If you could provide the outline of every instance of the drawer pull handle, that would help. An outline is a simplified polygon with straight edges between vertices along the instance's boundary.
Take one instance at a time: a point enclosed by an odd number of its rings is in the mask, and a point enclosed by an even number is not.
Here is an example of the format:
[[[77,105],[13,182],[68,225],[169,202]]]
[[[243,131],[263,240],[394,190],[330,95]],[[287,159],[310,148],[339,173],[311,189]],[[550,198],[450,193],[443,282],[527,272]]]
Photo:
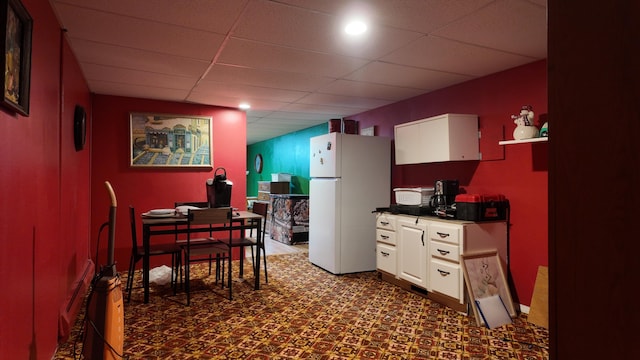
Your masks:
[[[386,235],[381,235],[379,236],[383,239],[387,239],[390,237]]]
[[[449,236],[451,235],[447,233],[437,232],[438,235],[442,238],[444,238]]]
[[[450,251],[439,249],[436,250],[440,253],[440,254],[444,256],[449,254],[450,252]]]
[[[440,273],[441,276],[446,276],[450,275],[450,272],[441,270],[439,269],[436,270]]]
[[[381,221],[381,224],[385,226],[389,225],[389,222],[383,221]]]
[[[381,251],[381,254],[386,257],[390,255],[389,253]]]

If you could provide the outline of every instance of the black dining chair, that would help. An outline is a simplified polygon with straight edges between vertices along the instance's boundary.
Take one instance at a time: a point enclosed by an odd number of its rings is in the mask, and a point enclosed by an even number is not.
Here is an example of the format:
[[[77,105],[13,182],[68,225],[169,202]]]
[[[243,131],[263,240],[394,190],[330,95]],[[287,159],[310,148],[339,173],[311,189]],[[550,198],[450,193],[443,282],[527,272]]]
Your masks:
[[[129,206],[131,233],[132,246],[127,279],[125,290],[127,294],[127,302],[130,301],[133,284],[136,263],[142,259],[145,255],[143,246],[138,245],[137,239],[136,218],[134,206]],[[181,247],[174,243],[158,243],[149,245],[149,256],[171,255],[171,283],[173,287],[174,294],[176,293],[177,281],[177,271],[181,264]]]
[[[216,282],[220,279],[224,287],[224,260],[229,259],[229,282],[231,279],[231,258],[229,248],[223,245],[220,240],[215,239],[211,237],[206,238],[194,236],[199,232],[211,232],[212,227],[230,227],[230,222],[228,218],[229,210],[220,208],[205,208],[207,209],[189,210],[187,216],[187,233],[186,240],[181,244],[184,254],[185,291],[187,295],[187,305],[190,305],[191,290],[190,285],[191,272],[190,267],[191,263],[198,262],[208,261],[211,269],[211,260],[215,255],[216,263]],[[218,233],[224,233],[224,231],[219,231]],[[228,233],[232,233],[231,228]],[[209,270],[209,275],[211,274],[211,270]]]
[[[191,202],[175,202],[174,205],[176,209],[183,206],[198,208],[202,209],[210,207],[208,201],[195,201]],[[191,242],[192,244],[201,243],[207,243],[211,241],[210,239],[212,236],[211,230],[208,237],[200,237],[196,238],[192,237]],[[178,245],[183,249],[186,244],[186,239],[180,239],[178,235],[178,225],[175,226],[176,229],[175,240]],[[209,259],[209,275],[211,275],[213,258],[213,254]],[[182,280],[182,270],[180,273],[180,277]]]
[[[229,229],[227,236],[214,238],[214,240],[225,247],[228,252],[228,263],[227,284],[229,291],[229,299],[233,300],[232,289],[232,251],[235,247],[240,249],[240,266],[242,266],[244,258],[244,251],[248,246],[252,252],[252,261],[254,257],[253,248],[256,244],[255,242],[247,238],[242,233],[241,237],[233,237],[233,224],[236,220],[233,219],[233,209],[230,207],[220,207],[201,210],[190,211],[189,217],[191,217],[191,212],[197,214],[202,211],[206,211],[209,217],[214,218],[219,226],[221,225]],[[187,223],[191,224],[191,218]],[[242,267],[239,271],[242,272]],[[254,262],[253,266],[256,266]]]
[[[269,204],[268,202],[259,202],[257,201],[253,203],[252,212],[260,215],[263,217],[262,221],[262,225],[261,229],[256,230],[261,234],[261,241],[260,246],[257,246],[257,237],[253,237],[253,229],[251,229],[250,236],[248,239],[254,243],[254,246],[258,247],[257,251],[262,251],[263,256],[262,257],[264,265],[265,281],[268,284],[267,261],[265,242],[266,226],[267,221],[266,220],[268,212]],[[254,267],[260,265],[255,263],[255,261],[252,257],[252,261],[254,262]]]

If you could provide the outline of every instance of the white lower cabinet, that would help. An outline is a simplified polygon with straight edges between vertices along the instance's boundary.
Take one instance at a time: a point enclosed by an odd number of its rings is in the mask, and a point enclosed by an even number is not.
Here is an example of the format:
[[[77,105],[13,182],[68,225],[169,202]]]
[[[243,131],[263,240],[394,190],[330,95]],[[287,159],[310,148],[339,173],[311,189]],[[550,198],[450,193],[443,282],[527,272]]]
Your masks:
[[[461,304],[464,297],[463,289],[461,285],[463,286],[461,269],[459,265],[436,259],[431,259],[430,264],[430,278],[431,290],[451,297],[460,300]]]
[[[395,276],[397,275],[396,224],[396,217],[392,215],[384,213],[378,213],[376,216],[376,259],[377,269]]]
[[[378,243],[376,247],[377,257],[377,269],[381,270],[393,275],[397,275],[397,265],[396,248],[397,247],[382,243]]]
[[[378,269],[395,276],[395,278],[406,281],[431,293],[446,295],[457,303],[465,304],[464,276],[460,259],[461,254],[472,252],[497,249],[503,262],[507,259],[507,234],[505,221],[487,222],[475,222],[455,220],[446,220],[429,217],[421,217],[383,213],[378,215],[377,232],[377,253]]]
[[[397,221],[398,265],[398,277],[425,289],[429,290],[428,277],[428,254],[427,221],[415,218],[398,217]]]

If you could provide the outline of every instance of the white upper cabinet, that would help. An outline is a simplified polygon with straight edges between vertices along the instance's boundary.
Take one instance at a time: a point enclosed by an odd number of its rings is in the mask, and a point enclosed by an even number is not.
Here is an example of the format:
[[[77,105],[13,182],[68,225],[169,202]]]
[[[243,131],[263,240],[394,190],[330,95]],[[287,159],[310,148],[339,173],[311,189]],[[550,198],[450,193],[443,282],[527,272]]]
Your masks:
[[[480,160],[479,145],[478,120],[477,115],[465,114],[444,114],[438,116],[401,124],[394,126],[395,140],[395,161],[396,165],[468,160]]]

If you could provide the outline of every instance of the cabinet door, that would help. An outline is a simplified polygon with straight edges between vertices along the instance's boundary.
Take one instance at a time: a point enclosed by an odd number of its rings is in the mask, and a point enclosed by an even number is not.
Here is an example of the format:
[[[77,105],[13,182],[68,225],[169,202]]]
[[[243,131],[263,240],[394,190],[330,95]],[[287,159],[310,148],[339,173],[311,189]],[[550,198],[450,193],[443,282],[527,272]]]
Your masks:
[[[469,160],[480,160],[479,147],[477,115],[461,114],[445,114],[394,126],[395,150],[395,161],[396,165],[405,164],[430,163],[435,162]]]
[[[398,247],[398,277],[408,281],[420,287],[430,290],[428,286],[428,250],[427,225],[425,221],[419,220],[416,224],[415,217],[410,220],[400,219],[397,221],[398,229],[397,237]]]

